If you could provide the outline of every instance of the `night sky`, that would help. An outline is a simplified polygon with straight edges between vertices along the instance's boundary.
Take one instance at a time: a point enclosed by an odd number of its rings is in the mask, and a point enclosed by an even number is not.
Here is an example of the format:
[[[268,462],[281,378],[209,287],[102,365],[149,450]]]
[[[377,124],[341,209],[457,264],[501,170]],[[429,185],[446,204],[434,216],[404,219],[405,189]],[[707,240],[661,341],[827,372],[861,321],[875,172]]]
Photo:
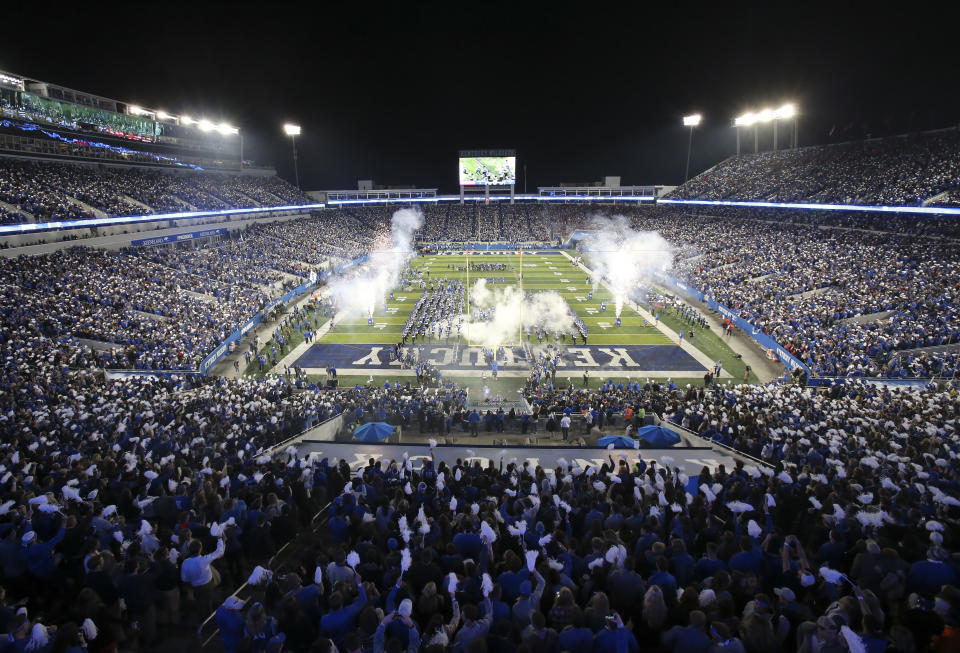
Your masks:
[[[373,178],[377,184],[428,187],[455,192],[457,149],[512,147],[518,150],[518,191],[524,189],[523,166],[528,167],[527,189],[564,182],[589,182],[620,174],[624,184],[676,184],[682,181],[687,139],[681,116],[700,111],[706,122],[695,134],[691,175],[735,152],[734,115],[793,100],[800,109],[800,145],[841,141],[949,126],[960,121],[957,49],[952,21],[920,4],[900,3],[892,11],[875,2],[856,11],[842,8],[848,3],[746,6],[732,4],[654,3],[503,3],[488,1],[462,3],[304,3],[259,3],[251,10],[240,4],[129,3],[110,10],[108,2],[38,14],[38,10],[5,7],[0,69],[172,113],[228,121],[245,132],[245,158],[275,165],[283,177],[293,180],[289,141],[280,130],[286,120],[303,125],[298,145],[304,189],[355,188],[357,179]]]

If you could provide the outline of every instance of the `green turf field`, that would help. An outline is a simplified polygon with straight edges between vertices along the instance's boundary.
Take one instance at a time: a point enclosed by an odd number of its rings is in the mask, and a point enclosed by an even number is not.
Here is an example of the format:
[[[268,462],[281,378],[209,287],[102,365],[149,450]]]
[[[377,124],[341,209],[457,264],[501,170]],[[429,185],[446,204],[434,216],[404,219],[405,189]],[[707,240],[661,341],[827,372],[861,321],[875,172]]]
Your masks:
[[[583,321],[589,332],[588,341],[590,345],[669,345],[670,341],[641,317],[628,308],[623,309],[620,328],[615,326],[615,309],[612,295],[601,286],[590,298],[592,287],[587,275],[564,256],[525,254],[521,257],[514,251],[508,254],[434,255],[417,257],[410,267],[422,271],[428,284],[439,279],[460,280],[470,289],[480,278],[501,277],[506,283],[491,284],[489,288],[500,288],[512,284],[526,290],[553,290],[559,292]],[[339,322],[333,332],[327,334],[318,341],[335,343],[393,344],[400,340],[403,327],[423,291],[416,287],[396,289],[393,299],[376,308],[373,326],[369,326],[366,317],[358,316]],[[476,271],[468,269],[470,264],[501,264],[508,265],[506,271]],[[523,342],[537,343],[536,337],[523,335]],[[522,337],[518,332],[516,341],[508,344],[519,345]],[[486,345],[491,343],[470,342],[475,345]]]

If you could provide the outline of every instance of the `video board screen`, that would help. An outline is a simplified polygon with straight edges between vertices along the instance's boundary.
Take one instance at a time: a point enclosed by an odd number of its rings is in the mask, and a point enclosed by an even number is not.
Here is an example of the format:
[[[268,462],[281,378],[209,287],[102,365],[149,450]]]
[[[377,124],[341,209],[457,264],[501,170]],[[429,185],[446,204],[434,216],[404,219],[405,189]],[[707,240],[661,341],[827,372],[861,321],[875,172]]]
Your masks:
[[[516,156],[485,156],[483,157],[459,157],[459,182],[461,186],[504,185],[516,185]]]

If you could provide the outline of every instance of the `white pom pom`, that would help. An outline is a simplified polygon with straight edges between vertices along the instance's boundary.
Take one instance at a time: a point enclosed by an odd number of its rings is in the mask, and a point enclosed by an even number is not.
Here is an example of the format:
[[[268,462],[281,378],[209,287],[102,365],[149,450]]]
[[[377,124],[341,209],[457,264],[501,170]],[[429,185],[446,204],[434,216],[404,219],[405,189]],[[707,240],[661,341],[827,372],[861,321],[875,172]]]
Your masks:
[[[848,626],[842,625],[840,631],[841,637],[845,640],[849,653],[866,653],[866,648],[862,639],[853,631]]]
[[[479,512],[480,507],[477,503],[473,503],[472,505],[471,503],[471,513],[476,516]]]
[[[611,546],[606,552],[604,556],[605,562],[612,564],[616,564],[619,558],[619,549],[615,546]]]
[[[431,437],[428,441],[429,446],[431,449],[436,448],[437,444],[436,440],[432,438]]]
[[[758,538],[762,534],[762,530],[755,520],[749,520],[748,525],[748,534],[754,538]]]
[[[862,526],[867,527],[879,528],[883,525],[885,514],[883,511],[858,511],[855,516],[856,519]]]
[[[486,521],[482,521],[480,527],[480,534],[481,540],[485,543],[494,543],[497,539],[497,535],[495,530]]]
[[[766,493],[768,494],[765,494],[766,501],[766,505],[769,507],[774,507],[777,505],[775,500],[772,494]]]
[[[829,583],[836,585],[839,585],[843,583],[844,577],[842,573],[838,571],[825,566],[824,566],[819,569],[820,575]]]
[[[452,572],[448,573],[448,583],[447,587],[448,593],[452,595],[456,594],[458,584],[458,580],[456,574]]]
[[[314,580],[314,584],[320,585],[322,582],[322,567],[318,565],[315,569]]]
[[[603,482],[598,480],[599,481],[596,481],[592,484],[595,490],[599,492],[605,492],[606,490],[606,486]]]
[[[456,468],[454,476],[456,481],[460,482],[462,478],[462,472],[460,468]]]
[[[411,495],[413,494],[413,490],[409,481],[405,483],[404,490],[404,491],[407,495]]]
[[[456,512],[457,506],[457,501],[456,497],[452,497],[449,503],[449,507],[451,511],[452,512]]]
[[[750,512],[755,509],[749,504],[744,502],[738,501],[727,502],[726,506],[731,512],[738,513]]]
[[[538,543],[540,547],[544,547],[552,541],[552,535],[548,534],[540,538]]]
[[[409,569],[412,563],[412,556],[410,552],[409,548],[404,548],[401,552],[401,572],[405,572]]]
[[[273,578],[273,572],[258,565],[255,568],[248,580],[248,585],[258,585],[267,583]]]
[[[534,550],[530,550],[526,552],[525,558],[526,556],[527,567],[529,571],[533,572],[536,566],[536,562],[540,551]]]
[[[350,551],[347,556],[346,560],[348,565],[355,570],[357,565],[360,563],[360,558],[356,551]]]
[[[928,531],[935,531],[944,532],[944,526],[939,522],[932,520],[926,522],[925,527]]]
[[[822,507],[822,503],[815,497],[811,496],[808,498],[810,502],[816,509],[821,509]]]
[[[483,596],[487,598],[492,591],[493,591],[494,587],[493,581],[488,573],[483,573],[482,580],[481,588]]]
[[[609,443],[606,448],[608,451],[612,451],[615,449],[615,445],[613,443]]]
[[[555,571],[561,571],[564,569],[564,565],[558,561],[554,559],[550,558],[547,562],[550,568]]]
[[[98,630],[95,624],[90,618],[86,618],[82,623],[81,628],[84,634],[85,638],[89,641],[95,640],[98,634]]]
[[[518,520],[514,525],[508,525],[507,528],[509,533],[517,537],[523,537],[527,529],[527,525],[526,521],[522,520]]]

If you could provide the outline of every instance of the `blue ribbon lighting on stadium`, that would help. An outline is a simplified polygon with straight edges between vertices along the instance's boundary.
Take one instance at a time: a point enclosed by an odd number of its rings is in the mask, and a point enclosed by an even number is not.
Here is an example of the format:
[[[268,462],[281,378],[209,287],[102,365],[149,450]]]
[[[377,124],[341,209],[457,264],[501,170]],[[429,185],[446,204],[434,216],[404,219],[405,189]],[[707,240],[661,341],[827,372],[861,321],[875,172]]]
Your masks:
[[[582,201],[590,202],[599,201],[651,201],[656,199],[652,196],[545,196],[529,195],[515,195],[511,197],[507,195],[463,197],[462,200],[466,202],[501,202],[513,200],[518,201],[548,201],[559,202]],[[327,204],[331,206],[350,205],[396,204],[417,203],[461,202],[461,197],[457,195],[416,198],[377,198],[355,199],[328,199]]]
[[[0,235],[12,235],[51,230],[109,226],[125,224],[151,222],[192,218],[239,215],[255,213],[285,212],[300,211],[325,208],[325,204],[310,204],[306,205],[290,205],[270,207],[259,207],[205,211],[199,211],[172,213],[85,219],[65,221],[38,223],[29,223],[10,225],[0,225]]]
[[[751,207],[756,208],[781,208],[811,210],[874,212],[880,212],[914,214],[949,215],[960,215],[960,208],[940,207],[857,205],[780,202],[719,200],[695,200],[659,199],[657,204],[672,204],[695,205]]]

